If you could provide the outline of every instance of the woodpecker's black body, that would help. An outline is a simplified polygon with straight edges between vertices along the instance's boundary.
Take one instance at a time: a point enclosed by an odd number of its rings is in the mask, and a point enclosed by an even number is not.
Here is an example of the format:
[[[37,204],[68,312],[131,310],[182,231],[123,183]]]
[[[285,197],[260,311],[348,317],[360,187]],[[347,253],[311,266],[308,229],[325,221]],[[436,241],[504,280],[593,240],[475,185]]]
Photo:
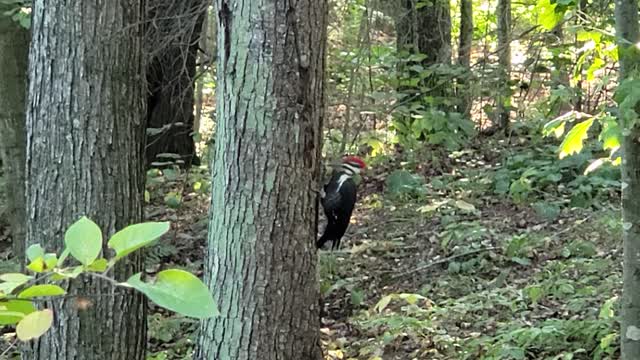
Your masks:
[[[331,241],[333,250],[339,248],[340,242],[346,231],[349,225],[351,216],[357,199],[357,188],[352,176],[357,173],[366,166],[363,161],[355,157],[349,157],[344,159],[341,168],[333,174],[329,182],[325,185],[322,193],[321,202],[328,222],[323,234],[316,244],[318,248],[322,248],[326,242]]]

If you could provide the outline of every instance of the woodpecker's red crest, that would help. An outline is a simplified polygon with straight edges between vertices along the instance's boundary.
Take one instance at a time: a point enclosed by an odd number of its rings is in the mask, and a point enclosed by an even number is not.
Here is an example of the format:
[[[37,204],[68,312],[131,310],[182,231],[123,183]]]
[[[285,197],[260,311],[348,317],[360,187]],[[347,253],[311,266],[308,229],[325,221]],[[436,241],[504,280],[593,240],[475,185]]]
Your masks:
[[[342,159],[343,164],[349,164],[350,166],[362,169],[366,168],[366,164],[363,160],[356,156],[347,156]]]

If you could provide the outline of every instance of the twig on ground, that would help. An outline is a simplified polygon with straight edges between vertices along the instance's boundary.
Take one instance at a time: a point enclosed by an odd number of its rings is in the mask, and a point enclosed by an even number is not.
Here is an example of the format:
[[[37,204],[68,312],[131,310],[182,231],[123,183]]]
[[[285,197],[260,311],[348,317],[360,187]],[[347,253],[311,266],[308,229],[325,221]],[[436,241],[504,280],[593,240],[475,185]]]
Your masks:
[[[461,254],[453,255],[443,259],[435,261],[425,265],[409,270],[396,275],[392,276],[392,279],[396,279],[410,275],[419,272],[426,270],[434,266],[446,263],[456,259],[475,254],[483,252],[490,251],[498,249],[498,247],[489,247],[485,248],[479,249],[469,251]]]

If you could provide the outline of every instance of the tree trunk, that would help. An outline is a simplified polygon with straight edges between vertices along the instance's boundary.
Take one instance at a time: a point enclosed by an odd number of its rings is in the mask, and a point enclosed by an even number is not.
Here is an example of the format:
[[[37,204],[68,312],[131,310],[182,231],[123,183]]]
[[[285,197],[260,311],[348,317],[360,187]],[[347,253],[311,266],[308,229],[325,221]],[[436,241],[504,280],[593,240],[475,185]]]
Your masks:
[[[472,103],[471,90],[466,86],[467,82],[465,78],[471,75],[470,66],[471,53],[473,34],[473,15],[472,0],[461,0],[460,5],[460,30],[458,54],[458,64],[466,69],[467,75],[458,79],[459,92],[460,96],[460,102],[457,110],[466,117],[470,119],[470,115]]]
[[[33,23],[29,70],[30,79],[26,121],[27,137],[27,244],[40,243],[49,251],[60,251],[63,247],[63,235],[68,226],[85,214],[101,226],[106,238],[128,225],[142,221],[144,183],[143,159],[144,149],[144,68],[142,58],[143,18],[141,1],[94,1],[89,4],[81,0],[36,0],[33,4]],[[90,278],[80,278],[65,286],[68,292],[80,297],[46,302],[42,305],[55,313],[53,328],[39,339],[25,346],[23,359],[70,360],[116,359],[129,360],[144,359],[146,338],[145,301],[141,296],[128,291],[116,290],[108,283]],[[115,268],[115,278],[124,282],[129,274],[142,270],[141,258],[135,255]]]
[[[327,0],[302,0],[295,2],[280,0],[262,0],[259,5],[249,0],[217,0],[218,20],[218,64],[216,152],[213,164],[213,185],[207,256],[205,266],[205,280],[213,290],[222,315],[202,323],[195,359],[269,360],[274,359],[320,359],[318,285],[316,275],[317,254],[314,245],[316,234],[316,206],[321,145],[321,123],[324,113],[324,81],[327,14]]]
[[[623,236],[624,259],[623,266],[623,295],[621,305],[622,318],[621,323],[621,356],[623,360],[633,360],[640,359],[640,307],[640,259],[638,255],[640,251],[640,206],[638,202],[640,195],[640,128],[636,125],[629,130],[622,118],[618,119],[627,131],[623,131],[623,142],[622,181],[623,185],[622,190]],[[640,32],[638,24],[638,5],[637,0],[617,0],[615,4],[616,36],[619,40],[620,80],[637,75],[640,64],[640,54],[634,45],[640,40]]]
[[[9,17],[2,15],[13,7],[0,3],[0,162],[2,163],[5,180],[6,212],[11,228],[11,232],[14,255],[22,265],[24,256],[25,216],[25,202],[24,193],[25,189],[24,176],[26,139],[25,134],[25,118],[27,74],[29,41],[29,32],[16,23]]]
[[[167,160],[156,156],[163,153],[178,154],[187,167],[192,164],[199,165],[199,160],[196,155],[193,135],[194,113],[194,91],[196,71],[196,63],[202,26],[209,3],[208,1],[198,0],[179,1],[171,0],[149,2],[148,16],[151,25],[147,27],[147,54],[151,58],[147,76],[149,88],[147,115],[147,127],[151,129],[161,129],[148,134],[146,156],[148,163]]]
[[[511,50],[510,46],[511,38],[511,0],[498,0],[498,4],[496,12],[497,21],[499,66],[498,67],[498,87],[496,99],[496,108],[495,119],[497,128],[507,134],[509,130],[511,103],[510,74],[511,68]]]

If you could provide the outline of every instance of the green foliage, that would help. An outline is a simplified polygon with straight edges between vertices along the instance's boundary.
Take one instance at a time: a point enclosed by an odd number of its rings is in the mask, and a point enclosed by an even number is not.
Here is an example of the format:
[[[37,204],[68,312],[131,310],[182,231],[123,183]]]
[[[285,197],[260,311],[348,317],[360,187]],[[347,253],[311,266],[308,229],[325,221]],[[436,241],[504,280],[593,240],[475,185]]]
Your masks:
[[[48,253],[38,244],[31,245],[26,251],[29,262],[26,268],[35,273],[42,273],[39,277],[16,273],[0,274],[0,324],[7,325],[16,324],[17,337],[23,341],[38,338],[50,328],[54,314],[48,309],[37,311],[32,302],[39,299],[53,298],[66,295],[64,288],[55,283],[71,281],[81,275],[97,277],[108,281],[114,286],[135,288],[147,296],[158,305],[187,316],[205,318],[217,315],[217,309],[209,290],[196,276],[182,270],[170,269],[158,273],[156,279],[149,282],[142,282],[140,273],[134,275],[125,283],[120,283],[108,277],[108,273],[117,261],[137,250],[150,244],[169,230],[169,223],[146,223],[131,225],[114,234],[107,243],[109,247],[115,250],[116,255],[110,259],[99,257],[103,247],[102,233],[99,227],[86,217],[82,217],[68,228],[65,234],[65,249],[58,260],[57,254]],[[79,265],[62,266],[68,256],[72,257]]]
[[[413,174],[405,170],[395,170],[386,178],[386,188],[389,193],[393,195],[410,195],[408,196],[418,195],[425,192],[424,181],[421,177]]]
[[[200,281],[197,277],[186,271],[175,269],[160,271],[152,283],[146,283],[141,280],[141,274],[135,274],[127,280],[127,284],[143,293],[151,300],[163,307],[168,309],[191,317],[204,319],[218,315],[218,311],[209,291]]]
[[[23,28],[29,29],[31,25],[31,1],[27,0],[0,0],[0,4],[9,6],[9,10],[5,11],[4,13],[0,14],[0,16],[6,16],[10,17]]]

